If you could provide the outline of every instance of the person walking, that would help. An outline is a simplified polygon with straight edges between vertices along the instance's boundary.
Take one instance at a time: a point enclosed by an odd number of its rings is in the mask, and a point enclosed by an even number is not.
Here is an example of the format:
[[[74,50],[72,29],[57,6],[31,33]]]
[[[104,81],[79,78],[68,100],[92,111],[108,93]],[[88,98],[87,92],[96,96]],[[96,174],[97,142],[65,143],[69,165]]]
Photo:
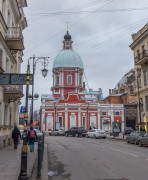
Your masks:
[[[37,137],[36,133],[33,127],[34,126],[31,126],[29,131],[28,134],[28,143],[30,148],[30,152],[34,152],[34,144]]]
[[[14,149],[17,149],[19,138],[21,138],[21,134],[17,126],[15,126],[13,131],[12,132],[12,137],[14,144]]]

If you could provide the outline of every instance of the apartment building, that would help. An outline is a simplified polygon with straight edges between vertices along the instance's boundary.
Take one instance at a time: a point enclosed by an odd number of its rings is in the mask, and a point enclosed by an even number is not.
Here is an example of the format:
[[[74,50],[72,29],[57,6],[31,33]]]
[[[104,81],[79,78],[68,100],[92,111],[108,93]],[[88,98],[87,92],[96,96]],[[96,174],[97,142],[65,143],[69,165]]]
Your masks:
[[[139,108],[139,124],[141,124],[141,127],[146,129],[147,127],[148,129],[148,24],[145,25],[145,26],[136,33],[132,34],[132,37],[133,41],[130,47],[133,51],[134,56],[134,60],[136,76],[138,86],[137,91],[137,96]]]
[[[1,0],[0,3],[0,73],[20,73],[23,53],[24,47],[24,40],[22,32],[27,26],[27,22],[25,17],[24,15],[23,8],[28,6],[27,5],[27,1],[25,0]],[[10,143],[12,130],[15,124],[18,124],[18,115],[20,99],[23,97],[23,86],[21,85],[12,85],[6,84],[8,85],[0,85],[0,147],[6,145]],[[5,84],[6,80],[4,80]]]

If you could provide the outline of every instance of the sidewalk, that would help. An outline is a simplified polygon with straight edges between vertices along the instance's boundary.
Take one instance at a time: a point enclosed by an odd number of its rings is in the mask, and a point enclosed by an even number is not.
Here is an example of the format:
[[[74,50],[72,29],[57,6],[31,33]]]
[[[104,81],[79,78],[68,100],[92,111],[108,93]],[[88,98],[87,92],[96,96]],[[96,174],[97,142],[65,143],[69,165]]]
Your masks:
[[[114,136],[109,136],[111,135],[107,134],[107,138],[109,139],[118,140],[126,141],[126,136],[123,137],[123,136],[120,132],[119,136],[114,138]]]
[[[21,152],[22,142],[18,145],[18,149],[14,149],[13,145],[10,145],[2,149],[0,149],[0,179],[7,180],[17,180],[20,173],[21,161]],[[27,168],[27,173],[30,178],[32,174],[36,159],[37,159],[37,147],[38,143],[36,143],[35,146],[35,152],[29,152],[29,146],[28,149]],[[45,149],[44,154],[45,157],[47,153]],[[47,160],[47,157],[46,158]],[[44,165],[43,166],[44,168]],[[46,167],[47,169],[47,166]],[[48,174],[47,175],[48,177]]]

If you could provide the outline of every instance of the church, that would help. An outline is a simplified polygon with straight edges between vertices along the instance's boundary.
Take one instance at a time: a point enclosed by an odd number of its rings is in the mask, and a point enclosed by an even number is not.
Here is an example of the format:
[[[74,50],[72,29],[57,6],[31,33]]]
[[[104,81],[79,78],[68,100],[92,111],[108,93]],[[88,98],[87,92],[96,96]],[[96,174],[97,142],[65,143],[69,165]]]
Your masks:
[[[53,75],[53,87],[51,87],[52,94],[41,94],[41,104],[42,102],[40,113],[41,111],[41,120],[40,118],[41,129],[44,131],[48,130],[62,127],[66,130],[72,127],[83,127],[88,130],[90,126],[100,129],[104,129],[106,131],[110,131],[113,127],[116,122],[120,125],[121,132],[124,128],[124,109],[123,104],[101,104],[102,91],[100,87],[95,95],[91,89],[89,92],[86,91],[84,79],[84,68],[82,60],[80,56],[73,50],[72,43],[73,43],[72,38],[67,29],[67,33],[64,36],[63,44],[63,48],[57,55],[54,60],[53,65],[52,71]]]

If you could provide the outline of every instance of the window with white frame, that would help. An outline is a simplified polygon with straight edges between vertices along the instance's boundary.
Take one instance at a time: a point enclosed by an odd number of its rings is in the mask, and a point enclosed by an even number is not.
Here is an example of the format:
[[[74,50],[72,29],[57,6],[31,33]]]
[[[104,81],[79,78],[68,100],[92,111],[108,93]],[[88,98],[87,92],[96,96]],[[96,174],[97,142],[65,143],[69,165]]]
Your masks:
[[[72,84],[72,75],[67,75],[67,84]]]
[[[82,76],[79,76],[79,85],[82,85]]]
[[[58,85],[59,85],[59,75],[56,75],[55,80],[55,84]]]

